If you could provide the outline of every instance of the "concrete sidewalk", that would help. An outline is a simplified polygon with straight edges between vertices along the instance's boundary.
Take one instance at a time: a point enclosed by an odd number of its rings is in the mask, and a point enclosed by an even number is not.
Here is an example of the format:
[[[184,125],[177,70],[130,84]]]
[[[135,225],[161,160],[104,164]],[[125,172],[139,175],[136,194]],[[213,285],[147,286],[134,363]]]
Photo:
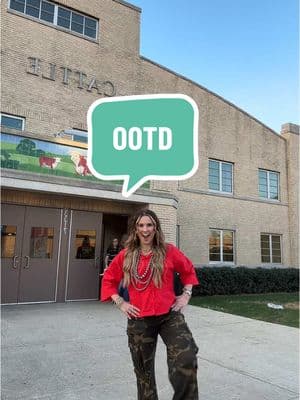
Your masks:
[[[127,343],[125,317],[113,305],[96,302],[74,302],[76,303],[6,306],[2,307],[2,400],[136,400],[136,385]],[[185,315],[199,348],[199,382],[200,400],[298,400],[298,358],[299,354],[298,329],[263,322],[201,308],[190,306],[185,310]],[[172,400],[172,390],[168,382],[165,349],[160,340],[157,351],[156,372],[160,400]]]

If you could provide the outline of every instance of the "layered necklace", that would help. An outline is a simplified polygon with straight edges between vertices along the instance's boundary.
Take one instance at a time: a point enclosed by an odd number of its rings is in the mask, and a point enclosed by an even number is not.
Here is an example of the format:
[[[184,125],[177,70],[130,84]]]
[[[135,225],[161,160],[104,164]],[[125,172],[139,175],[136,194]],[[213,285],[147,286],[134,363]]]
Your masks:
[[[143,273],[141,275],[138,271],[138,268],[140,260],[141,255],[141,251],[139,250],[135,255],[134,259],[133,260],[133,265],[130,271],[131,278],[131,282],[134,288],[138,291],[144,291],[149,285],[153,276],[153,267],[152,262],[153,258],[153,254],[152,253],[149,261],[145,268]],[[151,250],[150,251],[146,254],[150,254]]]

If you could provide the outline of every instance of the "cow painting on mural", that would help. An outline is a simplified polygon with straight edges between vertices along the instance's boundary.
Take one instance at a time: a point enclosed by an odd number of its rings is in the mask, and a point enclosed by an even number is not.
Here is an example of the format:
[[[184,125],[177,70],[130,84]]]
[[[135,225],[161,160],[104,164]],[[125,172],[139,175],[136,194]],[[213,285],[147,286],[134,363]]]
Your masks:
[[[60,161],[61,161],[61,158],[57,157],[53,157],[41,156],[39,158],[39,163],[40,167],[50,168],[51,169],[55,169]]]
[[[88,167],[86,157],[79,153],[80,152],[73,151],[71,153],[70,151],[71,159],[74,164],[75,170],[77,174],[82,176],[91,175],[91,173]]]

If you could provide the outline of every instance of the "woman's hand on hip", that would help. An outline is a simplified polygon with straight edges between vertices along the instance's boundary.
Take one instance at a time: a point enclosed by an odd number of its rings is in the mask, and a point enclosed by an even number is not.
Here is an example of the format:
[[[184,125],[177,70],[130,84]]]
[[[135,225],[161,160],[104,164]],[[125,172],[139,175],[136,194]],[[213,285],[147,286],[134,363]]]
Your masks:
[[[139,315],[140,309],[137,307],[129,303],[130,302],[123,301],[123,302],[119,307],[122,312],[126,315],[128,319],[131,319],[131,317],[138,317]]]
[[[185,293],[184,293],[181,295],[176,297],[176,299],[174,303],[171,308],[174,311],[180,311],[189,303],[190,297],[190,296]]]

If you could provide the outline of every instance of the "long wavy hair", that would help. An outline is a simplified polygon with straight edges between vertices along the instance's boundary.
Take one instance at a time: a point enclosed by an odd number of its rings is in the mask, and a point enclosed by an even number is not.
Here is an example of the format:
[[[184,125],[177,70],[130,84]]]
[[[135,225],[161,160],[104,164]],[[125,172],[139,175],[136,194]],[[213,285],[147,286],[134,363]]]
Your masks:
[[[142,217],[145,216],[149,217],[154,225],[155,233],[153,240],[152,247],[153,259],[152,257],[153,281],[156,287],[161,287],[162,281],[162,276],[164,263],[164,259],[166,254],[166,245],[160,223],[159,219],[153,211],[148,209],[144,209],[137,212],[130,220],[128,231],[128,238],[125,244],[126,251],[123,268],[124,275],[123,284],[126,288],[130,282],[130,273],[133,266],[137,259],[140,248],[140,241],[137,232],[137,225]]]

